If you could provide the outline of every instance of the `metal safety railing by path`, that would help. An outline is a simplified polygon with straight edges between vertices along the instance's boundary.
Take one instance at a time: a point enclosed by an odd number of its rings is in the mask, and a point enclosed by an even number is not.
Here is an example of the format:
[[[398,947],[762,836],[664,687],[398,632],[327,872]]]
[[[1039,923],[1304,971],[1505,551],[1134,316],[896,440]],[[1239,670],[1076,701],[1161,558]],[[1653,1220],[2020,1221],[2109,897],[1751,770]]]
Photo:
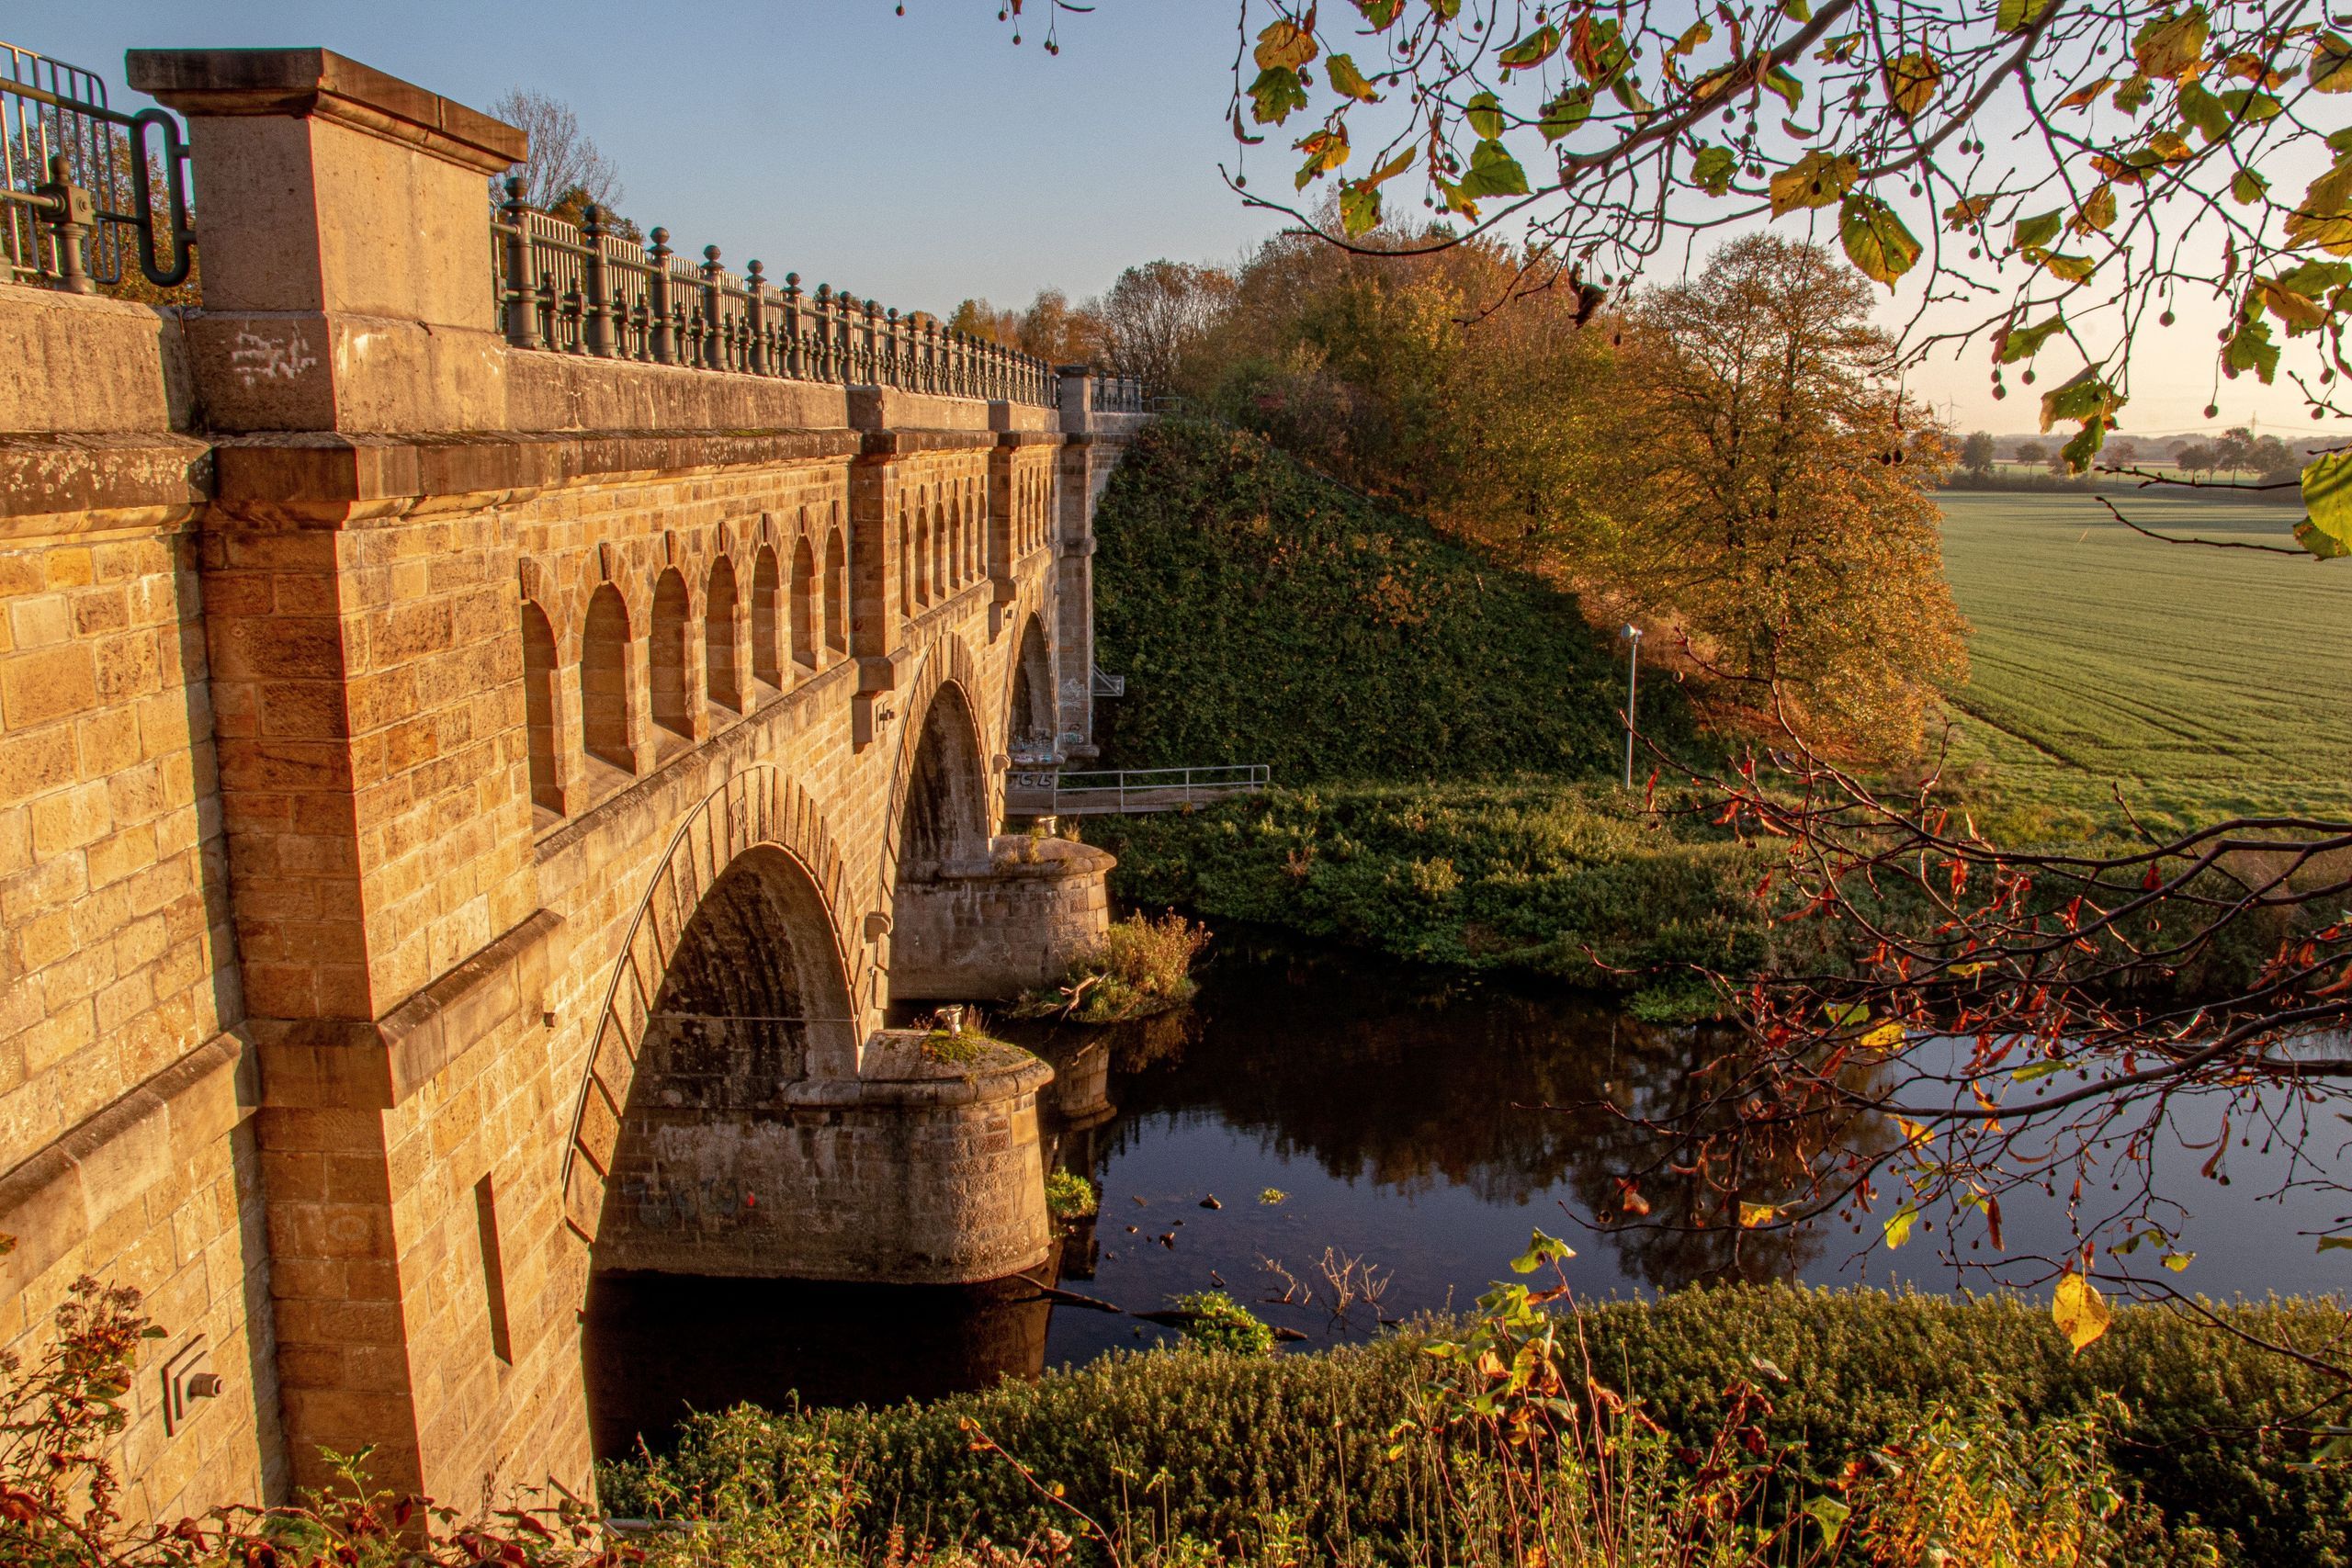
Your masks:
[[[1103,374],[1094,377],[1092,390],[1092,405],[1097,412],[1130,413],[1148,412],[1143,380],[1138,378]]]
[[[812,294],[800,289],[798,274],[787,274],[779,289],[754,259],[741,276],[722,266],[718,246],[706,247],[699,264],[671,251],[668,231],[656,227],[643,244],[617,230],[607,212],[590,205],[577,225],[524,204],[521,179],[509,179],[492,227],[492,263],[503,332],[518,347],[844,385],[879,386],[928,394],[1058,406],[1060,372],[1042,358],[947,329],[933,317],[884,307],[820,284]]]
[[[1065,773],[1013,773],[1008,780],[1007,807],[1041,815],[1076,815],[1140,813],[1179,808],[1264,791],[1270,786],[1270,768],[1262,763],[1209,767]]]
[[[124,282],[130,265],[159,289],[179,286],[190,276],[194,235],[187,201],[186,142],[178,120],[159,107],[126,114],[109,107],[105,80],[91,72],[12,44],[0,43],[0,250],[10,277],[83,294]]]

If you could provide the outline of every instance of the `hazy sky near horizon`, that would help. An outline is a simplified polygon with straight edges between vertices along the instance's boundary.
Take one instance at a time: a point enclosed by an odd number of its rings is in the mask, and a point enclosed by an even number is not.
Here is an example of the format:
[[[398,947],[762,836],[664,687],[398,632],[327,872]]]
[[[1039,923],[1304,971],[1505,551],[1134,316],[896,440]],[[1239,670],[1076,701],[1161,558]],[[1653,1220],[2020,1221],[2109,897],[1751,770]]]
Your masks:
[[[1042,17],[1027,20],[1016,49],[991,0],[906,0],[907,17],[893,16],[893,0],[668,1],[413,0],[395,6],[353,0],[19,0],[5,8],[6,40],[98,70],[127,101],[121,56],[127,48],[323,45],[464,103],[481,107],[518,85],[566,100],[621,173],[624,211],[645,225],[666,224],[679,248],[718,243],[732,266],[757,256],[775,279],[788,270],[901,307],[945,312],[968,295],[1017,306],[1047,286],[1080,299],[1107,288],[1125,265],[1159,257],[1229,264],[1280,225],[1274,215],[1245,208],[1217,172],[1235,151],[1224,119],[1236,39],[1231,0],[1098,0],[1094,14],[1062,18],[1058,58],[1042,51]],[[2126,434],[2200,430],[2211,379],[2211,335],[2185,310],[2183,327],[2139,350]],[[1981,344],[1925,368],[1913,384],[1962,429],[2030,430],[2037,414],[2030,388],[1998,404],[1988,396],[1988,362]],[[2290,438],[2315,433],[2291,389],[2259,389],[2249,379],[2223,385],[2217,427],[2253,419]]]

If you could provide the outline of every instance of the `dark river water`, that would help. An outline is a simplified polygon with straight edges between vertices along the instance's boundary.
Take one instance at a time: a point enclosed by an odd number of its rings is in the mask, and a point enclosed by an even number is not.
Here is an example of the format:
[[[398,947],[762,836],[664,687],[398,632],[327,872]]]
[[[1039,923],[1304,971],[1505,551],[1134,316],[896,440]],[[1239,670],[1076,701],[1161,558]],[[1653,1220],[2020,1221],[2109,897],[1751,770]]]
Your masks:
[[[1607,1111],[1555,1109],[1600,1101],[1660,1103],[1716,1048],[1705,1030],[1647,1027],[1573,994],[1408,967],[1230,931],[1220,936],[1195,1002],[1180,1012],[1114,1029],[999,1025],[1057,1066],[1043,1115],[1052,1161],[1100,1185],[1102,1214],[1065,1241],[1057,1275],[1061,1289],[1140,1312],[1218,1285],[1307,1346],[1378,1333],[1383,1321],[1472,1303],[1542,1227],[1577,1248],[1566,1278],[1589,1300],[1729,1279],[1986,1290],[1998,1279],[1954,1269],[1924,1236],[1895,1254],[1839,1224],[1799,1233],[1596,1231],[1586,1225],[1638,1151]],[[842,1404],[933,1396],[1153,1342],[1172,1331],[1008,1284],[966,1290],[605,1275],[591,1291],[587,1374],[600,1453],[625,1451],[640,1433],[658,1443],[682,1410],[752,1402]],[[2198,1255],[2178,1283],[2211,1295],[2343,1291],[2352,1279],[2346,1252],[2318,1253],[2309,1234],[2341,1205],[2312,1196],[2273,1197],[2283,1156],[2233,1148],[2226,1187],[2197,1176],[2210,1151],[2159,1150],[2160,1189],[2191,1205],[2179,1224]],[[2068,1224],[2056,1199],[2039,1213],[2014,1200],[2006,1219],[2009,1254],[2064,1250]]]

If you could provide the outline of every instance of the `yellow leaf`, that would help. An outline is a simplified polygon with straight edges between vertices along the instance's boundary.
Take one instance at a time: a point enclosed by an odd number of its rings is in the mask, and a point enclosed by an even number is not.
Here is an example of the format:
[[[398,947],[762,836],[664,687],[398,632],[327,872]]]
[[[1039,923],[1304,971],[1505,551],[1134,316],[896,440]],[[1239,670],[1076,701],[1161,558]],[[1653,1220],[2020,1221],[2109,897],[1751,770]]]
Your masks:
[[[2070,226],[2077,233],[2105,231],[2115,221],[2118,206],[2112,185],[2103,181],[2086,199]]]
[[[2057,1326],[2065,1334],[2077,1355],[2104,1334],[2111,1325],[2111,1312],[2094,1285],[2081,1274],[2070,1272],[2060,1280],[2053,1295],[2052,1316]]]
[[[1740,1228],[1758,1228],[1773,1223],[1778,1217],[1778,1211],[1774,1205],[1743,1202],[1739,1204],[1738,1218]]]
[[[1796,164],[1773,175],[1768,183],[1773,217],[1778,217],[1801,208],[1821,208],[1839,200],[1860,175],[1860,164],[1850,156],[1833,156],[1816,151],[1808,152]]]
[[[1917,1146],[1929,1141],[1933,1135],[1931,1128],[1897,1114],[1894,1118],[1905,1136],[1905,1146]]]
[[[1317,48],[1310,32],[1286,18],[1279,18],[1261,30],[1252,57],[1261,70],[1295,69],[1314,60]]]
[[[1877,1026],[1861,1036],[1859,1043],[1864,1049],[1883,1049],[1902,1043],[1905,1038],[1905,1030],[1899,1022],[1889,1021]]]
[[[1335,91],[1350,98],[1367,103],[1376,103],[1383,100],[1356,66],[1349,54],[1341,53],[1329,57],[1327,68],[1331,85]]]
[[[1943,74],[1940,65],[1926,53],[1915,52],[1898,57],[1886,64],[1883,73],[1890,103],[1905,120],[1917,117],[1932,101]]]
[[[1886,1221],[1883,1227],[1885,1242],[1889,1248],[1899,1248],[1909,1239],[1917,1214],[1917,1209],[1906,1203]]]

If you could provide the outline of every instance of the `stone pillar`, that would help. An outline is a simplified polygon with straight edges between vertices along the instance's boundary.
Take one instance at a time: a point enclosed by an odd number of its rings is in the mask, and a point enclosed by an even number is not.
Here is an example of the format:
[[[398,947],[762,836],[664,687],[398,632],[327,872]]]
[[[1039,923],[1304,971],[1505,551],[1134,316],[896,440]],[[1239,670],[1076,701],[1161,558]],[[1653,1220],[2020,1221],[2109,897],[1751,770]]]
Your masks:
[[[849,471],[850,653],[859,663],[859,681],[853,709],[853,745],[862,750],[881,735],[901,680],[904,621],[898,591],[902,568],[899,533],[900,498],[899,445],[889,426],[888,401],[880,389],[853,389],[847,402],[852,424],[865,433],[864,448]]]
[[[287,1434],[298,1485],[325,1481],[319,1450],[375,1445],[374,1479],[396,1491],[424,1488],[467,1507],[531,1391],[505,1392],[484,1322],[482,1272],[455,1262],[475,1246],[472,1207],[511,1174],[489,1169],[517,1134],[490,1114],[479,1043],[538,1029],[553,919],[538,908],[516,563],[497,505],[533,482],[523,449],[503,439],[506,351],[495,333],[485,177],[524,154],[513,128],[323,50],[132,52],[130,82],[189,118],[207,303],[187,327],[202,404],[222,440],[200,550],[234,921],[263,1082],[259,1129]],[[536,1256],[507,1259],[507,1288],[543,1271]]]
[[[1091,557],[1094,546],[1092,528],[1094,412],[1091,405],[1092,376],[1091,367],[1061,367],[1060,405],[1065,443],[1057,477],[1055,545],[1057,573],[1056,646],[1059,671],[1057,749],[1067,755],[1091,759],[1098,754],[1093,737],[1091,674],[1094,660]]]

